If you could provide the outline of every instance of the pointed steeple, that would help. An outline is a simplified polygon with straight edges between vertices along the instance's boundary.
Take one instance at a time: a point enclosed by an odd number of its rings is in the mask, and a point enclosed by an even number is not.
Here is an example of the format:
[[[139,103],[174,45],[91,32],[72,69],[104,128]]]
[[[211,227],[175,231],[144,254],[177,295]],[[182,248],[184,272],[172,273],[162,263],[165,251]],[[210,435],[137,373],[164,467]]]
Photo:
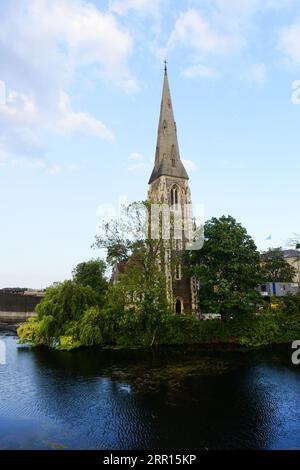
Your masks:
[[[180,158],[179,149],[177,138],[177,133],[172,106],[166,62],[165,63],[164,78],[160,114],[157,138],[156,154],[155,159],[155,164],[148,184],[150,184],[159,177],[164,175],[167,176],[188,179],[187,173]]]

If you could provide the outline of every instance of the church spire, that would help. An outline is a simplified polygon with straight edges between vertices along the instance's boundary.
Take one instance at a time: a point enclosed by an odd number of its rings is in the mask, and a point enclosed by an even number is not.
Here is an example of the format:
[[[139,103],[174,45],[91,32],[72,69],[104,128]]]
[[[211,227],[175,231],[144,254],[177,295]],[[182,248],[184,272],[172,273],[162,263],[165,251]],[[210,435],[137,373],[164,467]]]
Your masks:
[[[148,184],[150,184],[159,177],[164,175],[167,176],[188,179],[188,176],[180,158],[177,136],[176,124],[174,118],[167,71],[167,63],[165,60],[164,77],[163,88],[157,138],[156,154],[155,159],[155,164]]]

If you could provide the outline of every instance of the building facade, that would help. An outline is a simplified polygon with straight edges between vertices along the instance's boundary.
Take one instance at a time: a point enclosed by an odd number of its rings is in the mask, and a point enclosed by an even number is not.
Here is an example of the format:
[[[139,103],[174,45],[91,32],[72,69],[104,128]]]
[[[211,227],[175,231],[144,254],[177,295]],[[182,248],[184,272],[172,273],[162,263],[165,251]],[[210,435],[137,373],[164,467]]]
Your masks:
[[[189,178],[180,157],[176,124],[174,116],[168,78],[167,68],[165,66],[162,96],[158,128],[154,167],[149,180],[148,200],[153,205],[160,205],[168,208],[171,220],[176,220],[176,230],[171,233],[169,239],[164,239],[163,259],[161,259],[161,267],[165,272],[168,298],[173,303],[175,313],[181,313],[187,311],[197,312],[197,282],[195,278],[188,277],[185,273],[179,260],[181,255],[190,239],[188,234],[192,218],[192,205],[189,183]]]
[[[300,287],[300,251],[296,249],[291,249],[287,250],[283,250],[283,255],[286,260],[291,266],[295,268],[296,272],[295,274],[294,281],[296,284],[297,282]]]
[[[276,297],[283,298],[290,294],[294,295],[298,293],[299,289],[298,283],[294,282],[295,283],[285,282],[268,282],[261,285],[257,288],[263,298],[268,301],[270,301],[272,297]]]

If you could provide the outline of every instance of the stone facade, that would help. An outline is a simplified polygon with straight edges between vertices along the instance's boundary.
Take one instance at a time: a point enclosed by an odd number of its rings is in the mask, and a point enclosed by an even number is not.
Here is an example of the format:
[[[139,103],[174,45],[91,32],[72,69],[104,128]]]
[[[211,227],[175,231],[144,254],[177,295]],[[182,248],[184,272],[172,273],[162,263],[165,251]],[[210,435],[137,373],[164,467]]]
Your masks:
[[[298,285],[300,286],[300,251],[295,249],[291,249],[289,250],[285,250],[283,251],[283,255],[286,260],[296,271],[294,279],[294,282],[299,284]]]
[[[176,124],[174,118],[167,71],[165,67],[163,88],[158,129],[155,162],[153,170],[149,180],[148,200],[153,204],[165,204],[170,210],[171,218],[174,217],[178,220],[182,220],[182,224],[176,234],[164,241],[164,254],[160,264],[165,273],[167,281],[167,293],[176,313],[180,313],[184,311],[197,311],[197,284],[196,279],[184,276],[181,264],[176,261],[185,248],[189,240],[184,224],[192,221],[192,205],[190,189],[188,183],[189,177],[180,158]]]
[[[31,295],[27,295],[14,293],[0,292],[0,320],[13,319],[24,320],[28,317],[34,315],[34,311],[36,306],[41,302],[42,298],[41,296]]]

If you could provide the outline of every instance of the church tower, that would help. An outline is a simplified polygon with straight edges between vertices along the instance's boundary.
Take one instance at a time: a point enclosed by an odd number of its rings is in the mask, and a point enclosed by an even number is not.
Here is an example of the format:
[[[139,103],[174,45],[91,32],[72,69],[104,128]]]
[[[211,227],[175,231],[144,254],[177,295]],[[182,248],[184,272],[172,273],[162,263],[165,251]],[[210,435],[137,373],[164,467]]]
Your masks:
[[[188,182],[189,178],[180,157],[177,135],[176,123],[174,117],[169,85],[167,69],[165,64],[163,87],[159,121],[157,139],[154,168],[150,177],[149,182],[148,200],[153,204],[163,204],[168,206],[173,217],[184,220],[191,219],[191,196]],[[161,265],[165,272],[167,283],[167,289],[168,297],[174,307],[174,311],[177,313],[197,311],[197,287],[195,279],[187,277],[184,273],[180,262],[176,262],[185,248],[188,241],[185,230],[180,229],[175,236],[168,240],[164,240],[164,260],[161,261]]]

